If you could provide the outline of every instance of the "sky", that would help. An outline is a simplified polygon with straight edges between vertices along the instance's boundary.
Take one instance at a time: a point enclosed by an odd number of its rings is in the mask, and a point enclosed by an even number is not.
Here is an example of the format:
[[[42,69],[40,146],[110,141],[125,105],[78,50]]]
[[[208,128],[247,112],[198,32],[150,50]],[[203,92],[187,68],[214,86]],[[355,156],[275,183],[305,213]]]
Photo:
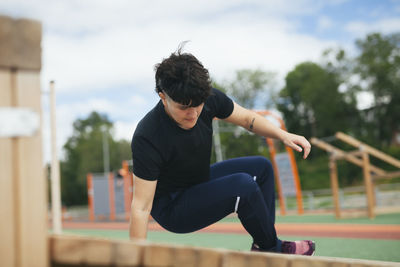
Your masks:
[[[231,80],[236,70],[258,68],[276,73],[278,87],[284,85],[284,77],[298,64],[305,61],[319,62],[323,51],[329,48],[343,48],[350,53],[356,53],[355,40],[364,37],[373,31],[388,34],[400,31],[400,0],[201,0],[184,1],[180,0],[148,0],[144,1],[132,0],[0,0],[0,14],[17,18],[29,18],[41,21],[43,29],[41,85],[42,89],[44,162],[50,161],[50,136],[48,94],[50,80],[55,80],[57,103],[57,145],[60,157],[63,158],[62,147],[72,134],[72,122],[79,118],[85,118],[94,110],[107,115],[114,124],[113,134],[116,139],[130,140],[138,122],[159,101],[154,89],[154,66],[176,50],[180,42],[190,40],[184,51],[194,54],[209,71],[213,80],[220,82]]]

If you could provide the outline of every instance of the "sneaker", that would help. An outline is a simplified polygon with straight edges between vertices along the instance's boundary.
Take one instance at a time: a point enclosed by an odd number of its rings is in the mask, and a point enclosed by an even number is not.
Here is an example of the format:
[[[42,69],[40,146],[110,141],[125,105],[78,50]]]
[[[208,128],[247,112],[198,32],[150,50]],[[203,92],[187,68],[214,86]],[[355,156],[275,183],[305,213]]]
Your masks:
[[[300,241],[282,241],[282,253],[289,254],[307,255],[310,256],[314,255],[315,251],[315,244],[313,241],[309,240],[302,240]]]
[[[253,242],[251,247],[250,251],[261,251],[261,250],[258,245]]]

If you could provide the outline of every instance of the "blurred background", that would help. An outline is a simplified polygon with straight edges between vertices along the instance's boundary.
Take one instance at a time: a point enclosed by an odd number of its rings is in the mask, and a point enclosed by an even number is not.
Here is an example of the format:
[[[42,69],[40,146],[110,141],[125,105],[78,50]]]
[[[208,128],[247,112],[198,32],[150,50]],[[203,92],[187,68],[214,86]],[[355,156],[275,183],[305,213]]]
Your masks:
[[[138,122],[159,101],[154,89],[154,66],[177,49],[180,42],[189,40],[184,50],[195,55],[209,71],[215,86],[230,95],[237,102],[248,109],[271,110],[283,119],[289,131],[311,138],[318,137],[344,150],[352,149],[332,137],[339,130],[396,158],[400,159],[400,0],[365,1],[357,0],[279,0],[186,1],[70,0],[11,0],[2,0],[0,4],[0,14],[15,17],[37,19],[43,23],[42,83],[44,166],[49,170],[50,158],[50,126],[48,93],[50,80],[55,80],[57,103],[57,144],[61,169],[62,204],[71,210],[86,211],[88,201],[86,176],[88,172],[97,173],[120,170],[122,161],[131,159],[130,140]],[[306,211],[333,209],[330,193],[328,154],[314,146],[309,158],[303,161],[300,154],[296,156]],[[251,155],[270,155],[264,139],[220,122],[222,159]],[[361,167],[340,160],[338,167],[343,207],[353,208],[366,207]],[[378,180],[376,187],[379,205],[391,208],[396,213],[400,205],[400,178]],[[397,170],[393,166],[371,159],[372,164],[386,170]],[[294,205],[288,200],[288,209],[295,209]],[[217,159],[213,151],[213,163]],[[398,215],[394,220],[400,224]]]

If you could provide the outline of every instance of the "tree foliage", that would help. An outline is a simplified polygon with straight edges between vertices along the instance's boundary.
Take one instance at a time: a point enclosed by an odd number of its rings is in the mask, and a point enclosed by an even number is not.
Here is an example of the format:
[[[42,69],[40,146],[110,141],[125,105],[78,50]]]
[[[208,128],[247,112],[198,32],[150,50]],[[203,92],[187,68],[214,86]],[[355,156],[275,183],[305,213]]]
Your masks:
[[[273,73],[264,71],[259,69],[252,70],[248,69],[243,69],[237,71],[233,80],[220,84],[213,83],[215,87],[227,93],[237,103],[245,108],[252,109],[263,100],[267,98],[271,95],[275,76]],[[219,125],[221,131],[220,135],[224,157],[224,159],[243,156],[262,154],[267,155],[264,139],[249,132],[237,126],[221,121],[219,121]],[[211,162],[215,161],[214,154]]]
[[[373,106],[369,109],[363,112],[363,118],[366,123],[366,131],[363,133],[368,136],[369,141],[377,140],[376,145],[390,145],[394,133],[400,131],[400,33],[385,35],[378,33],[367,35],[364,39],[357,40],[356,44],[360,52],[356,60],[357,65],[355,71],[361,78],[361,82],[364,86],[363,90],[369,92],[373,95]]]
[[[115,141],[112,136],[112,131],[113,123],[107,117],[96,112],[92,112],[87,118],[81,119],[77,119],[73,124],[73,135],[69,138],[64,146],[65,159],[61,163],[61,172],[62,200],[65,205],[74,205],[87,204],[87,184],[86,177],[87,173],[103,172],[103,134],[105,134],[109,144],[110,160],[110,170],[116,170],[121,168],[121,161],[131,158],[130,151],[130,146],[128,141]]]
[[[351,120],[356,112],[356,107],[354,102],[347,102],[344,94],[339,91],[339,81],[338,77],[334,72],[330,72],[315,63],[309,62],[305,62],[296,66],[286,77],[286,86],[281,90],[279,99],[277,105],[278,110],[282,113],[288,130],[308,137],[317,136],[321,137],[333,135],[337,130],[345,131],[351,126]]]

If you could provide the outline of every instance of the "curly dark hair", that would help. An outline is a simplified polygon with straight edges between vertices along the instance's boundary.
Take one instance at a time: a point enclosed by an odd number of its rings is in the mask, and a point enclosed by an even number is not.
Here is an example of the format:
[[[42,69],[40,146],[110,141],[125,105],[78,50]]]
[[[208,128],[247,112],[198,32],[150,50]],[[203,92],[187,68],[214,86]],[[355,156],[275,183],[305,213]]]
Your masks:
[[[211,93],[211,81],[208,70],[204,68],[200,61],[190,53],[182,53],[183,44],[181,44],[177,51],[171,54],[168,58],[164,59],[159,64],[155,65],[155,71],[156,91],[157,93],[164,92],[174,101],[186,106],[195,107],[203,103]]]

